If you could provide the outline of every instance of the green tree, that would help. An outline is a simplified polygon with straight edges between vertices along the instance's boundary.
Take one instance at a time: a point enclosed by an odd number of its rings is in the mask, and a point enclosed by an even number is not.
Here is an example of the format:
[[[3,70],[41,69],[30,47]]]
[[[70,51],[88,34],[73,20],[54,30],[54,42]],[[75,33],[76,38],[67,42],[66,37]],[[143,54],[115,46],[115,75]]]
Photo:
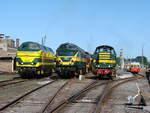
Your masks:
[[[143,62],[144,65],[148,65],[148,62],[147,57],[143,56],[137,56],[135,59],[136,62],[140,62],[142,64]]]

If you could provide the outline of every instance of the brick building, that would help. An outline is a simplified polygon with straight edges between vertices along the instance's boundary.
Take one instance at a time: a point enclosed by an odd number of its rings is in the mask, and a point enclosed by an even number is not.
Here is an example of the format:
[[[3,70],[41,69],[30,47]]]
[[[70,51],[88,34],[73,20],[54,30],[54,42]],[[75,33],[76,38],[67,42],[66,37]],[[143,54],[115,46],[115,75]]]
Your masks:
[[[14,60],[16,56],[16,52],[18,47],[19,47],[19,39],[16,39],[16,44],[15,41],[9,36],[5,36],[4,34],[0,34],[0,71],[11,72],[14,70]]]

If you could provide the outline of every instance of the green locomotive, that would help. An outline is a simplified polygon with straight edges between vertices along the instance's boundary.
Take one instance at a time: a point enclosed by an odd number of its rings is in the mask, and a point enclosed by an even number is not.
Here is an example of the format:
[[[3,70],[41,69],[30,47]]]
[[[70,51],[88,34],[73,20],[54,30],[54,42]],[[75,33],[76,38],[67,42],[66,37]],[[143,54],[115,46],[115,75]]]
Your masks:
[[[78,76],[80,74],[84,74],[88,72],[89,70],[89,63],[90,55],[82,49],[74,44],[70,43],[66,43],[62,44],[57,48],[56,53],[56,71],[61,77],[66,78],[72,76]]]
[[[99,77],[101,77],[105,75],[110,77],[110,78],[115,75],[116,75],[116,53],[113,47],[106,45],[101,45],[103,46],[98,46],[95,51],[93,55],[92,66],[92,70],[94,74],[99,75]]]

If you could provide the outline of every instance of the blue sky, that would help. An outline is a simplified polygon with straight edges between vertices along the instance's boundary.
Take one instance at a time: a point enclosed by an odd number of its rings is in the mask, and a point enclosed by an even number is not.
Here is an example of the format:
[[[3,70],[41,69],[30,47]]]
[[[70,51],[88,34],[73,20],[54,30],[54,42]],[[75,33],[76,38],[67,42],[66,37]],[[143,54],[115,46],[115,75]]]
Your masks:
[[[1,19],[0,20],[0,33],[11,36],[13,39],[20,38],[21,42],[28,41],[32,41],[41,42],[41,38],[45,35],[47,36],[46,43],[45,45],[51,47],[54,51],[61,43],[68,42],[74,43],[82,48],[93,53],[96,47],[97,46],[106,44],[113,46],[119,55],[120,48],[124,50],[125,57],[129,58],[134,57],[141,55],[142,46],[144,49],[144,55],[150,59],[150,6],[150,0],[0,0],[1,7],[0,8]]]

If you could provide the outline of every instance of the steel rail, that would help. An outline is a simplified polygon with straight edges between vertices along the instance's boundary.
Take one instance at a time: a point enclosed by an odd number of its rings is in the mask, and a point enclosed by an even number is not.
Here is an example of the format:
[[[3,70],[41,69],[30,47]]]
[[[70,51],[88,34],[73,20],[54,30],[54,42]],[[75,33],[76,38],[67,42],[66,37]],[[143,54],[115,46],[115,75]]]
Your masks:
[[[2,111],[11,106],[18,102],[20,100],[24,98],[30,94],[44,87],[53,83],[57,82],[59,80],[56,80],[52,81],[43,85],[32,90],[28,92],[14,100],[7,104],[1,108],[0,107],[0,111]]]
[[[52,97],[46,105],[47,106],[44,106],[42,110],[41,109],[40,113],[45,113],[43,112],[47,111],[49,105],[50,106],[56,97],[59,93],[61,91],[71,82],[72,82],[72,78],[71,80],[69,80],[58,89],[57,91]]]
[[[82,96],[82,94],[84,94],[91,90],[91,89],[95,88],[99,86],[106,85],[103,92],[100,96],[100,99],[97,100],[100,101],[96,103],[99,104],[100,104],[105,96],[107,93],[108,95],[107,91],[109,87],[109,84],[116,81],[119,82],[117,85],[121,84],[125,82],[137,79],[137,77],[129,77],[131,78],[127,78],[115,80],[102,83],[96,84],[91,84],[90,87],[86,87],[86,88],[78,92],[77,94],[73,95],[69,98],[60,103],[59,105],[49,111],[49,113],[56,113],[66,106],[68,104],[72,102],[76,99]],[[96,109],[93,111],[97,111],[97,106]],[[97,112],[93,112],[91,113],[95,113]],[[115,86],[117,87],[116,84]],[[123,82],[120,82],[121,81]]]
[[[102,108],[102,104],[103,104],[106,98],[107,96],[108,98],[108,96],[112,91],[112,90],[122,84],[126,83],[127,82],[131,82],[129,81],[135,80],[139,78],[143,78],[145,76],[139,76],[141,77],[136,78],[138,77],[132,77],[124,79],[122,79],[118,81],[120,83],[117,83],[110,88],[104,91],[102,95],[102,97],[101,95],[96,106],[96,109],[91,113],[100,113]],[[121,80],[122,80],[122,81],[121,82]]]
[[[0,83],[0,87],[1,87],[5,86],[19,83],[28,81],[29,80],[16,79],[10,79],[12,80],[8,80],[2,81]]]
[[[20,77],[16,77],[18,78],[15,78],[7,80],[0,81],[0,84],[3,83],[16,80],[19,79],[20,79]]]
[[[67,99],[66,99],[62,101],[61,100],[61,104],[60,102],[59,105],[50,110],[49,109],[49,113],[57,113],[57,112],[68,104],[72,102],[76,99],[78,98],[83,94],[89,91],[89,90],[94,88],[94,87],[106,84],[108,82],[99,83],[96,81],[93,82],[83,89],[78,92]]]

